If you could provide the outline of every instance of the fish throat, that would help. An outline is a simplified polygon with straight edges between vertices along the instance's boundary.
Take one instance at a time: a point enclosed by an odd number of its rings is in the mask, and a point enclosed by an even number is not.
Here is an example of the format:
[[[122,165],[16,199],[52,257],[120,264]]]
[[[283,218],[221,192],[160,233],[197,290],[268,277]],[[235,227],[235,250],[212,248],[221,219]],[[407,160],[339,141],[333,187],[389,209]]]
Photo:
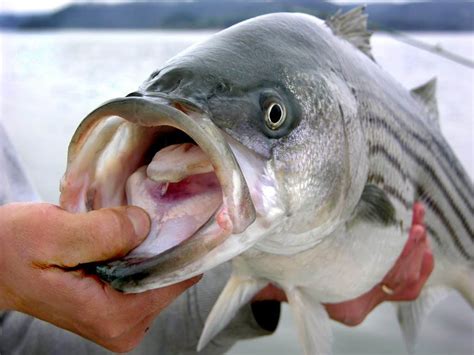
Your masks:
[[[127,180],[125,190],[127,204],[142,207],[151,217],[151,230],[147,239],[135,252],[147,256],[156,255],[177,245],[190,237],[211,218],[214,214],[218,214],[217,221],[222,220],[225,209],[223,205],[222,189],[211,162],[197,144],[189,142],[169,145],[158,150],[149,163],[138,168]]]

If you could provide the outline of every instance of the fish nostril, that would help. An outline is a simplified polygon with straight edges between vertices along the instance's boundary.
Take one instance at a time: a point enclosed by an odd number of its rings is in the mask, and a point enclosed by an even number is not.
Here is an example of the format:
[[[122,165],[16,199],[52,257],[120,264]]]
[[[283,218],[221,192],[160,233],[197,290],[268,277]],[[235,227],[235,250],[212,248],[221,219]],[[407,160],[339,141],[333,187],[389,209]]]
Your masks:
[[[170,93],[177,90],[180,86],[182,82],[183,78],[177,78],[174,76],[167,76],[156,79],[152,84],[148,86],[146,90],[149,91],[157,91],[161,92]]]
[[[180,87],[181,84],[183,79],[181,78],[177,80],[176,80],[174,84],[170,90],[170,92],[172,92],[176,90]]]

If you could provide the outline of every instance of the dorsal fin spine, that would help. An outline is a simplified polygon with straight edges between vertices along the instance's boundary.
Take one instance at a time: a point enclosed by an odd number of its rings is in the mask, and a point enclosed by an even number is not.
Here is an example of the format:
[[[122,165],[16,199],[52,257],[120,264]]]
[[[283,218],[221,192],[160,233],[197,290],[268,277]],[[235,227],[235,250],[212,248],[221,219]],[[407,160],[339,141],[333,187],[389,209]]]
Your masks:
[[[439,122],[439,118],[438,107],[436,96],[437,81],[436,76],[424,84],[417,87],[411,90],[411,94],[419,101],[424,105],[428,113],[430,118],[438,127],[440,126]]]
[[[332,31],[335,35],[346,40],[356,47],[374,61],[371,51],[370,39],[372,34],[367,28],[367,15],[365,12],[365,6],[359,6],[343,14],[340,9],[336,14],[330,17],[326,20],[326,24]]]

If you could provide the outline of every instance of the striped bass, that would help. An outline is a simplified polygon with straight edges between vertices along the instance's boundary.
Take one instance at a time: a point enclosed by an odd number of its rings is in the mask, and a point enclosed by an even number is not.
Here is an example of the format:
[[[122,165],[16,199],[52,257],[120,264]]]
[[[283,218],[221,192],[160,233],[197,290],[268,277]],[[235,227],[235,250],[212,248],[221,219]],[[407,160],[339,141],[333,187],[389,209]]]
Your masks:
[[[61,205],[68,210],[78,212],[129,203],[144,208],[152,218],[152,229],[146,240],[125,258],[95,267],[98,276],[123,292],[139,292],[179,282],[233,259],[233,273],[208,318],[199,345],[200,350],[231,320],[238,310],[270,282],[285,291],[296,321],[305,354],[327,354],[331,347],[330,321],[322,303],[335,303],[359,297],[379,283],[394,264],[407,240],[414,202],[420,201],[426,206],[426,224],[435,260],[435,268],[417,301],[398,304],[398,315],[408,346],[413,346],[422,319],[449,289],[455,289],[474,307],[474,190],[472,182],[440,132],[435,94],[435,79],[409,92],[375,63],[370,52],[370,38],[363,9],[359,8],[330,18],[326,23],[310,15],[285,13],[265,15],[237,24],[182,52],[152,74],[136,92],[103,104],[84,119],[70,143],[67,169],[61,184]]]

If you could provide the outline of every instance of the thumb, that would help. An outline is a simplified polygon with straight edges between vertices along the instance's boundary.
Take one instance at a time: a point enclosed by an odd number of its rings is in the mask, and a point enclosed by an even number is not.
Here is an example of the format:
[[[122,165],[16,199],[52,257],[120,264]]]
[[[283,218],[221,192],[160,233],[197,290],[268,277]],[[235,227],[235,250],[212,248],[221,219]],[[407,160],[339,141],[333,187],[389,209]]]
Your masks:
[[[123,206],[114,208],[106,208],[80,214],[73,214],[66,212],[67,216],[63,225],[65,229],[61,238],[57,238],[56,261],[59,266],[68,267],[74,267],[80,264],[107,260],[124,256],[143,241],[149,232],[150,224],[149,216],[143,209],[132,206]]]

